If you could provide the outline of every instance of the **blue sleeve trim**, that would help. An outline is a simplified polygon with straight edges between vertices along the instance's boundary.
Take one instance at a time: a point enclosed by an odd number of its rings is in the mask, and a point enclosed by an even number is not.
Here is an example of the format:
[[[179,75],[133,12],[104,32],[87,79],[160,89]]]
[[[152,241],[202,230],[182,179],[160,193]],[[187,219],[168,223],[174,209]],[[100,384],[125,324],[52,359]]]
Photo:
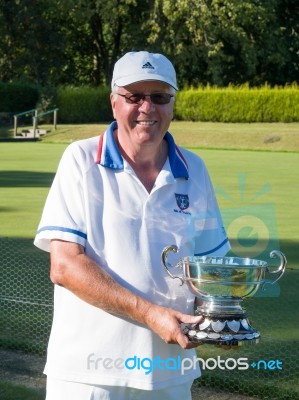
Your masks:
[[[85,239],[87,239],[87,234],[84,233],[80,231],[68,228],[57,226],[46,226],[41,228],[40,228],[37,233],[39,234],[40,232],[47,231],[59,231],[71,233],[75,235],[79,236]]]
[[[228,242],[228,238],[225,239],[225,240],[216,247],[208,251],[202,253],[198,253],[194,255],[196,256],[203,256],[213,253],[213,252],[218,250],[219,249]]]

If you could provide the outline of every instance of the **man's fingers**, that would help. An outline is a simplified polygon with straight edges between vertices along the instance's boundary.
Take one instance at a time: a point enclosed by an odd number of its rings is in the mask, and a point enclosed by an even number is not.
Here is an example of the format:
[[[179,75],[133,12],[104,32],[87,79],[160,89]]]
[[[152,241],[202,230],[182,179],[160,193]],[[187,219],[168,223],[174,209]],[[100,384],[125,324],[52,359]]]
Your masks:
[[[197,324],[203,322],[204,318],[204,317],[200,315],[198,316],[194,316],[183,314],[181,314],[180,320],[182,323],[191,324]]]
[[[190,345],[190,341],[189,340],[185,334],[180,334],[177,339],[177,343],[184,349],[188,349]]]

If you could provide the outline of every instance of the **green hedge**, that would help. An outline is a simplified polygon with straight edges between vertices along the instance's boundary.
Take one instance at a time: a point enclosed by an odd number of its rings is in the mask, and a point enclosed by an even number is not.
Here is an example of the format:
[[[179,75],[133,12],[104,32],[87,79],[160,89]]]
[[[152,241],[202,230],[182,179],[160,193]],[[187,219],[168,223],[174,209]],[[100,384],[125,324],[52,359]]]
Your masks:
[[[260,88],[249,88],[248,86],[220,88],[207,86],[203,88],[181,90],[177,94],[175,109],[175,118],[181,120],[228,122],[299,122],[299,87],[295,84],[291,86],[270,88],[266,85]],[[109,97],[111,90],[107,87],[96,88],[86,87],[64,87],[57,90],[55,103],[59,110],[59,123],[91,123],[106,122],[113,119]],[[36,107],[39,99],[39,89],[36,85],[25,82],[16,82],[8,83],[0,82],[0,112],[13,113],[22,112]]]
[[[177,94],[175,109],[175,118],[181,120],[228,122],[299,122],[299,87],[295,85],[284,87],[271,88],[266,85],[260,88],[250,88],[246,85],[239,87],[232,86],[225,88],[206,87],[202,88],[181,90]],[[59,110],[59,123],[90,123],[107,122],[113,120],[109,96],[111,90],[107,87],[96,88],[86,87],[64,87],[57,90],[56,106]]]
[[[271,88],[266,85],[260,88],[249,88],[249,86],[220,88],[211,87],[183,90],[178,92],[176,101],[175,112],[175,118],[182,120],[228,122],[295,122],[299,121],[299,87],[295,85],[282,88],[282,87]]]
[[[110,88],[72,87],[62,87],[64,88],[59,88],[57,92],[56,105],[59,109],[58,113],[59,123],[94,123],[106,121],[110,121],[112,118],[112,114],[109,97],[110,95]]]
[[[36,108],[37,103],[39,99],[39,88],[35,85],[31,83],[25,82],[12,82],[10,83],[0,82],[0,113],[16,113],[25,111],[30,110]]]

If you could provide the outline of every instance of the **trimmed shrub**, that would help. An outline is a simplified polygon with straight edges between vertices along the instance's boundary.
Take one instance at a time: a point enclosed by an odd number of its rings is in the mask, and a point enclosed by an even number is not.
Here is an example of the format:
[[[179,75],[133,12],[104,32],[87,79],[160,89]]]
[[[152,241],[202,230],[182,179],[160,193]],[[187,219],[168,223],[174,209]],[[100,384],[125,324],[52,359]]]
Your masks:
[[[249,88],[249,86],[220,88],[210,87],[184,90],[177,93],[175,112],[175,118],[182,120],[228,122],[295,122],[299,121],[299,89],[297,85],[271,88],[266,85],[260,88]]]
[[[39,98],[39,90],[37,86],[31,83],[25,82],[20,82],[19,81],[8,83],[0,82],[0,112],[13,113],[23,112],[29,110],[36,108],[37,103]]]
[[[109,121],[113,118],[110,103],[110,89],[106,87],[95,88],[89,87],[69,87],[58,88],[56,103],[57,108],[59,108],[59,123],[93,123]]]
[[[299,122],[299,87],[295,85],[271,88],[266,85],[259,88],[251,88],[247,85],[242,86],[230,86],[226,88],[208,87],[178,91],[175,106],[175,118],[181,120],[228,122]],[[68,87],[58,88],[55,106],[59,108],[59,123],[90,123],[107,122],[113,119],[109,96],[110,96],[110,88],[106,87],[95,88],[91,87]]]

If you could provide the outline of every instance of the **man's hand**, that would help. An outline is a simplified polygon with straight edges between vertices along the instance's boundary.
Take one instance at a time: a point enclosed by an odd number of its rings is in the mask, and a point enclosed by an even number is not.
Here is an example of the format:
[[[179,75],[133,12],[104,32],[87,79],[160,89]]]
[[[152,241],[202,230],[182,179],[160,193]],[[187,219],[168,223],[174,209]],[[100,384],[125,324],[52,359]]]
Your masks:
[[[184,349],[188,349],[196,347],[199,345],[190,341],[187,336],[183,332],[181,326],[182,323],[187,324],[197,324],[203,321],[203,316],[194,316],[183,314],[175,310],[152,304],[148,309],[145,316],[145,322],[149,328],[153,330],[157,334],[167,343],[172,344],[176,344],[180,345]]]

